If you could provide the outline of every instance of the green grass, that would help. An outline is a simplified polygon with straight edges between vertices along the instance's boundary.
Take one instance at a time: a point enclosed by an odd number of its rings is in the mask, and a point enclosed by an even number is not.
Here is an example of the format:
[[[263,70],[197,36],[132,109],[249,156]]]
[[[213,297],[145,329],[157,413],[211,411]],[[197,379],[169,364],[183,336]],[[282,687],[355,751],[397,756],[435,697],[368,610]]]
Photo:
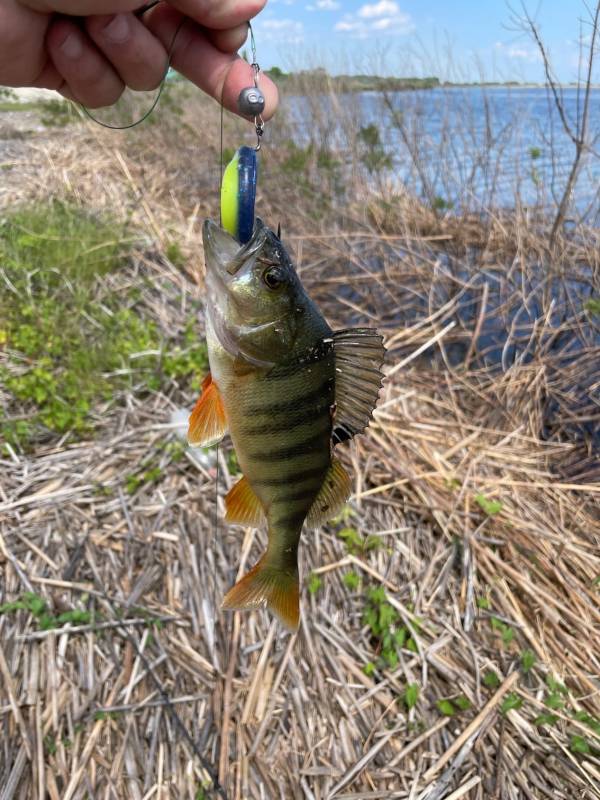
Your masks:
[[[146,317],[135,290],[115,293],[104,279],[111,272],[126,269],[133,240],[125,229],[106,218],[99,218],[75,206],[57,202],[16,211],[0,222],[0,382],[10,398],[0,409],[0,438],[23,448],[52,434],[90,435],[93,427],[91,413],[103,400],[113,402],[124,389],[138,393],[159,389],[168,381],[187,381],[192,377],[199,379],[206,368],[206,348],[193,332],[193,320],[189,321],[183,336],[166,341],[153,321]],[[136,356],[150,350],[163,355]]]

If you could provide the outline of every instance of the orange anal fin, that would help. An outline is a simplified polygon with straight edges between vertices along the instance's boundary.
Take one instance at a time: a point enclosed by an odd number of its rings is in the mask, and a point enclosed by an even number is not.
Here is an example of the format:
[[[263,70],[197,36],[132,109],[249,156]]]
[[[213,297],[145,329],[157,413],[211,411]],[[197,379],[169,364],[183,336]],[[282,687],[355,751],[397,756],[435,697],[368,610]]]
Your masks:
[[[189,418],[188,441],[190,445],[208,447],[220,441],[227,432],[227,424],[222,400],[217,387],[209,373],[203,381],[201,394]]]
[[[222,608],[230,610],[255,609],[265,604],[289,630],[297,630],[299,623],[299,582],[297,572],[293,573],[268,565],[261,559],[245,576],[228,591],[222,603]]]
[[[352,488],[349,476],[339,460],[334,459],[327,473],[320,490],[309,511],[306,520],[307,524],[311,527],[318,527],[329,520],[341,511],[349,496]]]
[[[244,475],[231,489],[225,498],[226,510],[225,520],[231,523],[235,523],[252,527],[259,527],[265,519],[265,515],[260,501],[252,489],[246,477]]]

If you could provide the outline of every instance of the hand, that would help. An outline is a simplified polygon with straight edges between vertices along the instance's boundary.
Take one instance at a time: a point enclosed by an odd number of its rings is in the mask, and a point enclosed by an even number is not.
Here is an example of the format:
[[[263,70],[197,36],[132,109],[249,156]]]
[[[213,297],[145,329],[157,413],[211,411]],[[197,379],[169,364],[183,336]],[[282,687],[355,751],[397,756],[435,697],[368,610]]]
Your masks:
[[[93,108],[110,105],[118,99],[126,86],[138,91],[157,88],[164,76],[169,55],[171,65],[231,111],[237,112],[237,98],[241,89],[252,84],[252,69],[236,53],[247,38],[249,20],[265,6],[267,0],[170,0],[160,3],[143,14],[132,13],[143,5],[144,0],[0,0],[0,86],[30,86],[54,89],[66,97]],[[262,76],[260,85],[266,100],[265,120],[274,113],[277,103],[277,89],[266,76]]]

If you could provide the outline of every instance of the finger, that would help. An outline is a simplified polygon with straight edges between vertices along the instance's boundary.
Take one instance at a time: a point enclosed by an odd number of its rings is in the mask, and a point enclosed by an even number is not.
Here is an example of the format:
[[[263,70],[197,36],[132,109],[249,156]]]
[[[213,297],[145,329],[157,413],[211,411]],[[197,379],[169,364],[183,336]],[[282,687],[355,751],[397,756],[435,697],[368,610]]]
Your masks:
[[[126,85],[135,90],[153,90],[159,85],[165,74],[168,60],[167,52],[159,40],[132,14],[117,14],[119,15],[95,16],[86,19],[86,30],[99,49],[106,57]]]
[[[169,0],[169,4],[204,27],[211,29],[220,30],[234,28],[255,17],[266,5],[266,0]]]
[[[139,0],[20,0],[20,5],[47,14],[55,12],[75,16],[87,16],[95,14],[104,14],[121,13],[135,10],[144,4]]]
[[[225,30],[207,30],[206,32],[211,42],[220,50],[225,53],[235,53],[241,48],[248,38],[248,24],[245,22],[237,27]]]
[[[182,21],[182,16],[167,6],[161,4],[146,15],[145,24],[160,38],[171,57],[172,66],[231,111],[238,113],[237,100],[241,90],[253,84],[253,73],[249,64],[234,54],[221,52],[212,42],[205,31],[190,21]],[[278,94],[275,84],[265,75],[261,75],[260,87],[265,97],[265,108],[262,118],[269,119],[277,108]]]
[[[46,41],[49,54],[56,68],[63,78],[73,98],[84,105],[94,108],[113,104],[120,96],[124,88],[123,81],[90,40],[76,25],[65,19],[59,19],[52,23],[49,29]]]

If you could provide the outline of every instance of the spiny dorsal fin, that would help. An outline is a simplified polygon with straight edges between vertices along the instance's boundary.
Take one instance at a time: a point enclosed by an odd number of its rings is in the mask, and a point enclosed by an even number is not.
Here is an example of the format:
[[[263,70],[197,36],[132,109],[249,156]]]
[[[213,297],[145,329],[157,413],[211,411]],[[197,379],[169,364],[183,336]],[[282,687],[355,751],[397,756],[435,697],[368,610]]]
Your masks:
[[[260,501],[252,489],[246,477],[244,475],[231,489],[228,493],[225,499],[226,509],[226,513],[225,517],[226,521],[252,527],[259,527],[265,519],[264,512]]]
[[[385,354],[382,336],[373,329],[365,328],[356,328],[333,332],[333,341],[335,356],[335,377],[336,387],[335,394],[336,406],[332,438],[334,444],[347,440],[360,433],[367,427],[372,417],[372,413],[376,405],[383,378],[381,370]]]
[[[321,488],[308,513],[306,519],[307,524],[311,527],[319,527],[340,512],[347,500],[351,492],[351,481],[346,471],[338,459],[334,459],[331,464]]]
[[[213,445],[220,441],[227,432],[227,424],[223,404],[217,387],[209,373],[203,381],[201,394],[190,416],[188,431],[188,441],[190,445],[206,447]]]

